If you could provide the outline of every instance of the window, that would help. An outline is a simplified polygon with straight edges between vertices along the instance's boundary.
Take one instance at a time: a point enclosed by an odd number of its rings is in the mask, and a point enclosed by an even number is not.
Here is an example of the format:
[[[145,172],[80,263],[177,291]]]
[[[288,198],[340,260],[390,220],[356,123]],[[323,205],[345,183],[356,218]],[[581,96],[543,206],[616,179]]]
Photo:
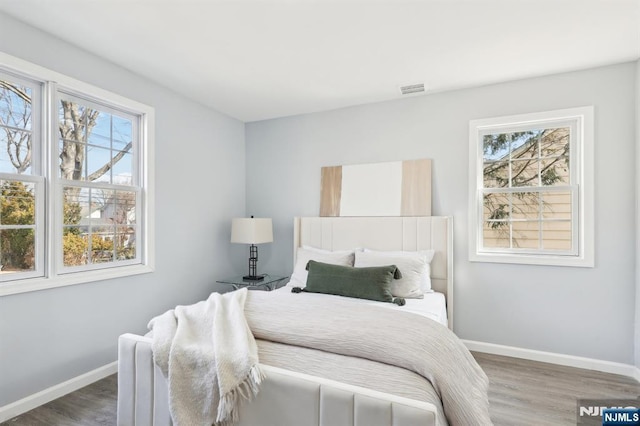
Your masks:
[[[70,78],[2,54],[0,60],[0,117],[0,295],[117,277],[152,271],[153,264],[151,148],[153,109]]]
[[[41,276],[44,274],[44,182],[42,175],[42,164],[38,155],[41,140],[42,84],[7,73],[0,73],[0,281]]]
[[[470,126],[470,260],[477,261],[575,266],[593,266],[593,108],[587,107],[541,113],[479,120],[473,120]]]
[[[58,226],[62,231],[60,264],[62,272],[119,265],[140,262],[136,244],[140,239],[136,220],[142,189],[139,185],[138,169],[134,160],[139,150],[139,116],[112,110],[108,107],[59,91],[57,104],[59,137],[58,146],[58,171],[61,190],[56,194],[63,209]]]

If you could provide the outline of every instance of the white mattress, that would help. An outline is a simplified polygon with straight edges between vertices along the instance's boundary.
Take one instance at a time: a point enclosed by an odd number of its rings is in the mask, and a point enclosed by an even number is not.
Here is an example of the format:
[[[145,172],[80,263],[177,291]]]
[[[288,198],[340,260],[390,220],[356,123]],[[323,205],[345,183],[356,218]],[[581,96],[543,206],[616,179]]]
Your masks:
[[[363,300],[363,303],[375,304],[385,308],[414,313],[431,319],[441,323],[445,326],[448,326],[446,306],[446,299],[443,293],[435,292],[425,293],[424,299],[405,299],[406,303],[404,306],[399,306],[392,303],[377,302],[375,301]]]
[[[406,303],[403,307],[392,303],[380,302],[362,299],[357,299],[359,302],[368,304],[377,305],[384,308],[395,309],[400,311],[409,312],[429,318],[442,324],[448,326],[446,303],[446,299],[444,293],[434,292],[430,292],[425,294],[423,299],[405,299]],[[293,284],[290,283],[277,290],[280,291],[291,291]],[[320,295],[318,296],[338,297],[342,296]]]

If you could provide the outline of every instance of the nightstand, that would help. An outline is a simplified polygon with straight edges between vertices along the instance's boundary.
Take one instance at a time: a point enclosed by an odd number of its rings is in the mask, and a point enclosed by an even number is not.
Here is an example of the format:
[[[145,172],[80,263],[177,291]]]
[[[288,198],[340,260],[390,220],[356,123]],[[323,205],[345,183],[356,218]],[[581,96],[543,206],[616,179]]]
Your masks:
[[[242,276],[238,276],[226,279],[218,280],[215,282],[228,285],[235,290],[246,287],[250,290],[257,290],[270,291],[278,288],[284,285],[289,277],[283,276],[276,276],[265,274],[263,280],[257,281],[245,280]]]

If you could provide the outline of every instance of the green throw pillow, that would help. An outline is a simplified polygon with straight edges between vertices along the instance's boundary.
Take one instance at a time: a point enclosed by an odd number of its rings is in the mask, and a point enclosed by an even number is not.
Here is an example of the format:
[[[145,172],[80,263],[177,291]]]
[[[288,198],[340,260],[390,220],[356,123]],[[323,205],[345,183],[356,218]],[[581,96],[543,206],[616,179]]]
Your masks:
[[[330,294],[386,302],[391,302],[400,305],[404,305],[404,298],[394,298],[391,293],[391,283],[393,279],[398,279],[403,276],[395,265],[358,268],[349,266],[328,264],[310,260],[307,265],[308,275],[306,287],[303,291],[308,292]]]

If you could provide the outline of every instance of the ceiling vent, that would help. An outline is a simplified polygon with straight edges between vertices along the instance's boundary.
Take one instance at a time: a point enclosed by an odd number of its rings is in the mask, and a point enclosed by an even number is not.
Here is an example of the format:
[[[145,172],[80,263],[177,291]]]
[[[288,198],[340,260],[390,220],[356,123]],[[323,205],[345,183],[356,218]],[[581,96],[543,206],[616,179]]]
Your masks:
[[[423,82],[419,84],[415,84],[402,86],[400,88],[402,95],[413,94],[423,92],[425,91],[425,87]]]

